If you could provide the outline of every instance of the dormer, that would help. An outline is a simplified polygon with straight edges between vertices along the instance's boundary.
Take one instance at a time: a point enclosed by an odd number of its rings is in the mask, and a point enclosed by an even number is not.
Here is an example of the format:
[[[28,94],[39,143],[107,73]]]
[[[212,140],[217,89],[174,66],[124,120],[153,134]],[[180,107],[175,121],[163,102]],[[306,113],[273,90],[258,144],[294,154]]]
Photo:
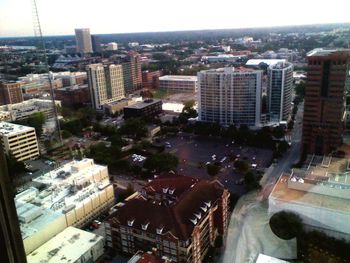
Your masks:
[[[206,205],[204,204],[205,205],[200,207],[201,209],[204,213],[207,212],[207,208],[208,209]]]
[[[148,222],[144,224],[141,224],[142,230],[147,230],[148,226],[149,226],[149,222]]]
[[[160,228],[159,226],[156,230],[157,235],[158,234],[162,234],[164,228],[162,225]]]
[[[207,207],[208,208],[212,207],[211,206],[211,201],[207,201],[209,202],[205,202],[205,204]]]
[[[166,194],[168,192],[168,188],[164,188],[162,189],[164,194]]]
[[[175,188],[173,189],[169,189],[169,191],[168,191],[170,195],[173,195],[175,190]]]
[[[128,220],[127,222],[128,226],[131,226],[129,227],[133,226],[133,224],[135,220],[133,218],[132,220]]]
[[[195,226],[197,223],[197,218],[193,218],[195,219],[190,219],[190,220]]]
[[[201,219],[201,215],[202,216],[200,212],[196,213],[194,213],[195,217],[199,220]]]

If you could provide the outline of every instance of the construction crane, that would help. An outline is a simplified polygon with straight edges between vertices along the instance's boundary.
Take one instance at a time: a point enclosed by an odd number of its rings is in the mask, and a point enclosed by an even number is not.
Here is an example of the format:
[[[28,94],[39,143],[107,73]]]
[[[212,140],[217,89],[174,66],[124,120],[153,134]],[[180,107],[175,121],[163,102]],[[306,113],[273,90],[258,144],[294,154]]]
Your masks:
[[[45,72],[47,73],[49,84],[50,94],[53,106],[54,118],[55,118],[56,126],[58,134],[58,138],[60,146],[64,145],[63,144],[61,133],[60,124],[58,118],[58,113],[55,101],[54,94],[53,85],[52,80],[50,76],[50,71],[48,61],[47,53],[43,36],[37,7],[36,0],[32,0],[32,10],[33,20],[34,36],[38,39],[38,43],[37,48],[43,52],[43,61],[42,61],[45,67]]]

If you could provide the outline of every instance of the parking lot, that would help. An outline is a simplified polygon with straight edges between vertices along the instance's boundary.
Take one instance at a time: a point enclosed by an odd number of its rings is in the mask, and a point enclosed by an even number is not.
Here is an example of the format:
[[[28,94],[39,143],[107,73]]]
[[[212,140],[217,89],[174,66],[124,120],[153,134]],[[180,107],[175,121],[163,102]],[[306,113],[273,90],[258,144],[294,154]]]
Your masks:
[[[242,183],[242,174],[235,172],[235,168],[233,166],[233,160],[237,158],[245,161],[254,169],[262,170],[270,164],[272,157],[272,150],[249,147],[243,147],[235,144],[234,142],[219,138],[209,137],[202,137],[186,134],[181,134],[175,137],[164,139],[161,141],[166,147],[166,151],[175,154],[179,159],[178,172],[186,175],[203,178],[211,178],[207,172],[206,165],[210,163],[220,162],[222,168],[217,177],[219,181],[225,185],[231,192],[239,194],[244,193],[244,187]]]

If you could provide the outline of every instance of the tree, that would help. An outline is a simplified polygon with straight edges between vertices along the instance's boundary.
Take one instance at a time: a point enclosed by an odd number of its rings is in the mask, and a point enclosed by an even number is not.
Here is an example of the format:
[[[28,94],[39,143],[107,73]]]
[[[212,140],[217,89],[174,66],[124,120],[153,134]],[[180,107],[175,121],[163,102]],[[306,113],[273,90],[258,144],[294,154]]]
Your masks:
[[[176,169],[177,166],[179,162],[178,158],[176,156],[169,153],[157,153],[147,158],[143,166],[146,169],[150,172],[154,171],[157,172],[168,172],[168,171]]]
[[[219,173],[221,168],[220,165],[216,164],[208,164],[207,167],[207,172],[210,176],[214,176],[218,174]]]
[[[24,174],[25,170],[25,166],[23,162],[19,162],[11,153],[7,154],[6,153],[6,158],[8,171],[10,176],[17,176],[23,174]]]
[[[278,236],[278,237],[283,239],[288,240],[292,238],[297,237],[302,234],[303,230],[303,224],[302,220],[297,214],[290,212],[285,211],[281,211],[273,215],[270,219],[270,225],[272,232]]]
[[[244,176],[244,182],[246,190],[249,191],[259,189],[261,187],[259,183],[259,181],[256,175],[251,171],[248,171]]]
[[[147,134],[147,130],[145,121],[140,118],[131,118],[127,119],[123,126],[120,128],[120,132],[121,134],[129,136],[133,138],[139,139],[146,136]]]
[[[274,137],[278,139],[280,139],[284,137],[285,133],[284,128],[282,126],[278,126],[272,129],[274,130],[272,132]]]
[[[61,134],[63,139],[66,139],[72,136],[72,135],[69,131],[63,130],[62,129]]]
[[[303,99],[305,95],[305,86],[306,86],[305,82],[301,82],[295,86],[295,91],[296,95],[302,98]]]
[[[41,135],[42,131],[42,127],[46,120],[46,116],[45,113],[41,112],[35,112],[26,119],[16,121],[15,123],[22,125],[29,126],[35,128],[37,136],[39,137]]]
[[[234,162],[234,166],[239,172],[243,173],[248,172],[249,168],[249,167],[248,163],[242,160],[237,160]]]

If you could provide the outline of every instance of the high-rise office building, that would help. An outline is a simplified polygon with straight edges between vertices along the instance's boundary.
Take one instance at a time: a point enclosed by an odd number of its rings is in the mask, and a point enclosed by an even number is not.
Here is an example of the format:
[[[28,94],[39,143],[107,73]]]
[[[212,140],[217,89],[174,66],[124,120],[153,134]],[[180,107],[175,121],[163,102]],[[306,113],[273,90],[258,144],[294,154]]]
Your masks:
[[[136,52],[130,52],[127,57],[127,61],[123,63],[122,62],[123,69],[124,85],[126,94],[129,94],[134,91],[142,88],[142,78],[141,63],[141,59],[140,55]]]
[[[303,127],[302,150],[303,154],[328,154],[335,150],[338,146],[342,144],[342,137],[344,129],[345,107],[345,94],[350,65],[350,50],[332,50],[316,49],[308,53],[307,57],[308,63],[308,69],[305,96]]]
[[[92,45],[91,37],[90,33],[90,29],[86,28],[83,28],[79,29],[75,29],[75,33],[77,50],[78,53],[86,54],[87,53],[91,53],[93,52]]]
[[[11,184],[7,171],[6,163],[1,142],[0,145],[0,256],[1,262],[16,263],[26,263],[26,257],[24,252],[24,248],[21,235],[20,228],[15,206]]]
[[[121,65],[116,65],[112,64],[110,65],[96,64],[92,64],[87,67],[90,92],[91,97],[94,108],[99,110],[103,109],[103,105],[117,101],[125,97],[124,88],[123,71]]]
[[[9,104],[19,103],[23,101],[23,95],[21,90],[20,83],[10,82],[0,82],[0,105],[4,105]]]
[[[219,123],[223,125],[246,125],[252,127],[260,126],[261,107],[262,71],[243,68],[238,68],[228,67],[226,68],[206,70],[198,73],[198,103],[199,121]]]
[[[91,35],[91,39],[93,52],[101,52],[102,50],[101,45],[101,41],[99,36],[95,35]]]
[[[293,83],[293,64],[286,62],[281,62],[276,64],[270,65],[268,69],[268,86],[267,91],[268,105],[270,116],[270,121],[280,122],[287,121],[290,114],[291,108],[292,97]]]

